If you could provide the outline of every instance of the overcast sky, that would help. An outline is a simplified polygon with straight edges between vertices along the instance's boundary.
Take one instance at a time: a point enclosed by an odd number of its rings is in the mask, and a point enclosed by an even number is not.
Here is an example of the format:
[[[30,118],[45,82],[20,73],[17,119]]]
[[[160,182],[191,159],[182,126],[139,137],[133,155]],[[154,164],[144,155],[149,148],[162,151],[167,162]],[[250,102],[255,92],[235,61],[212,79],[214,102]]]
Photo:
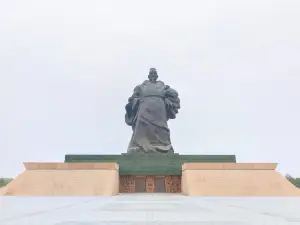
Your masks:
[[[169,121],[172,141],[176,152],[183,154],[236,154],[238,162],[279,162],[278,170],[283,174],[289,173],[293,176],[300,176],[300,25],[300,2],[285,0],[280,1],[256,0],[208,0],[204,1],[196,0],[153,0],[149,1],[133,0],[82,1],[74,0],[32,0],[6,1],[2,0],[0,11],[0,176],[15,176],[23,171],[23,161],[63,161],[65,153],[82,154],[118,154],[126,152],[131,135],[131,128],[124,123],[125,105],[135,86],[147,79],[149,67],[156,67],[161,80],[179,92],[182,107],[176,120]]]

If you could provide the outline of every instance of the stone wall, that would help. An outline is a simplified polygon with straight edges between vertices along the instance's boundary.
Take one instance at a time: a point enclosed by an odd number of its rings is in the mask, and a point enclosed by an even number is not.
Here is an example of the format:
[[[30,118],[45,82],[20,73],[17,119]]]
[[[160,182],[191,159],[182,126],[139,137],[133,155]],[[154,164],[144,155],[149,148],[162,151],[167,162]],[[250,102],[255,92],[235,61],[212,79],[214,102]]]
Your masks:
[[[182,176],[182,194],[190,196],[300,196],[300,190],[292,184],[283,176],[275,170],[277,165],[276,163],[205,163],[185,163],[182,167],[183,171]]]
[[[0,195],[13,196],[110,196],[118,194],[119,184],[119,180],[118,165],[114,163],[35,163],[24,163],[26,170],[18,176],[11,182],[4,189],[0,191]]]

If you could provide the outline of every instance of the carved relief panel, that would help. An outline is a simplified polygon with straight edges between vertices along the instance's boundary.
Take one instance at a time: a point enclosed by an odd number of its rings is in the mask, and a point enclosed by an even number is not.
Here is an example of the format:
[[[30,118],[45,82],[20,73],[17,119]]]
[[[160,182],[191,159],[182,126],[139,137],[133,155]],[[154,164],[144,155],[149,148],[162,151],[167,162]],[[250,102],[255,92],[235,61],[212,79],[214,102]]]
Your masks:
[[[146,179],[146,192],[151,193],[153,193],[155,189],[155,177],[153,176],[147,176]]]
[[[160,193],[164,192],[169,193],[180,193],[181,191],[181,176],[120,176],[120,181],[119,192],[122,193],[133,193],[144,192],[151,193],[155,192],[156,193],[160,192]]]
[[[122,193],[134,193],[135,191],[135,176],[120,176],[119,185],[119,192]]]
[[[170,193],[180,193],[181,191],[181,176],[177,176],[176,175],[172,176],[165,176],[165,192]]]

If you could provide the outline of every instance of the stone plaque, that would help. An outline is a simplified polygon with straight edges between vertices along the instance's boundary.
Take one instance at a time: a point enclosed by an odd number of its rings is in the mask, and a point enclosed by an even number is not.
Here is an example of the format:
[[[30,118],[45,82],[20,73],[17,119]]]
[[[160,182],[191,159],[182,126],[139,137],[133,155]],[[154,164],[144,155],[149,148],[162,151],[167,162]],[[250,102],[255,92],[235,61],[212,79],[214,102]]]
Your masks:
[[[157,176],[155,180],[155,192],[159,193],[163,193],[166,192],[165,189],[165,177],[161,176]]]
[[[146,181],[144,176],[136,176],[135,179],[135,192],[146,192]]]

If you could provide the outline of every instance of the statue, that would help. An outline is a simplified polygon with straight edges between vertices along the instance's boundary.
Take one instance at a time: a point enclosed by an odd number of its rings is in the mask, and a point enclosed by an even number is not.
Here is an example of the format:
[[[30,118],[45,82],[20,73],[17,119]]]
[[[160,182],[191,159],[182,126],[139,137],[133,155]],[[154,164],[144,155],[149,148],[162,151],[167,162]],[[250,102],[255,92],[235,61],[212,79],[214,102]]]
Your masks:
[[[151,68],[148,76],[149,80],[145,80],[142,84],[135,87],[133,95],[128,100],[128,102],[125,108],[126,110],[125,121],[127,125],[132,126],[133,134],[127,150],[128,153],[140,152],[149,153],[174,153],[170,138],[170,131],[166,122],[170,119],[175,119],[179,109],[180,109],[180,100],[177,91],[164,84],[164,82],[157,80],[158,76],[155,68]]]

